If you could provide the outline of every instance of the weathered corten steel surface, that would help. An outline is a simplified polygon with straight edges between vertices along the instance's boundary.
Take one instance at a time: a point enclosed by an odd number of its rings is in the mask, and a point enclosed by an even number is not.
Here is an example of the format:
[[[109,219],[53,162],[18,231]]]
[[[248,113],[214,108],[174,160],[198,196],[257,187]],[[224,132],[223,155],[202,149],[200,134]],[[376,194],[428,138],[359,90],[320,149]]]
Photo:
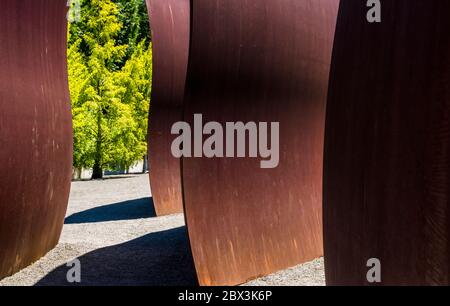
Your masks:
[[[259,158],[183,158],[183,182],[185,211],[191,246],[200,285],[232,285],[322,256],[322,175],[325,108],[330,62],[338,4],[337,0],[216,0],[195,0],[193,5],[191,46],[184,119],[193,125],[193,114],[202,113],[204,122],[216,121],[225,126],[225,122],[280,122],[280,163],[276,169],[261,169]]]
[[[343,0],[340,7],[333,59],[327,115],[324,174],[324,231],[326,276],[328,285],[368,285],[366,264],[371,257],[381,260],[381,285],[449,285],[450,257],[449,241],[450,185],[450,116],[450,2],[439,0],[406,0],[382,1],[382,23],[370,24],[365,21],[365,1]]]
[[[153,50],[153,81],[152,96],[149,125],[149,150],[150,180],[154,205],[157,215],[163,215],[182,212],[183,208],[182,197],[180,160],[173,157],[171,153],[171,145],[173,138],[171,134],[171,126],[176,122],[182,120],[183,105],[185,89],[186,73],[188,61],[190,29],[190,0],[147,0],[147,5],[149,12],[152,32]]]
[[[71,117],[66,64],[66,0],[0,0],[0,163],[2,167],[2,174],[0,178],[0,278],[7,276],[30,264],[42,256],[57,244],[63,224],[70,189],[72,144]]]

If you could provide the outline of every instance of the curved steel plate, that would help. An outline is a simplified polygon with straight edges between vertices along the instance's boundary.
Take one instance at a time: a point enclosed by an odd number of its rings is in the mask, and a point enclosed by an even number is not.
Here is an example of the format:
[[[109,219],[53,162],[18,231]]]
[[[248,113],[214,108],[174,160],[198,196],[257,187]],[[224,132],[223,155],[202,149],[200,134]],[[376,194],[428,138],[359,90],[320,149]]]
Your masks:
[[[146,0],[149,11],[152,32],[153,50],[153,82],[151,106],[149,125],[149,161],[150,169],[149,173],[153,199],[157,215],[163,215],[182,212],[183,208],[181,186],[180,160],[173,157],[171,150],[172,135],[170,134],[172,124],[182,119],[182,114],[189,49],[190,25],[190,0]]]
[[[324,175],[324,229],[326,276],[328,285],[367,285],[367,261],[373,257],[381,261],[381,285],[449,285],[449,254],[450,134],[449,114],[450,108],[450,2],[438,0],[408,0],[382,1],[382,23],[370,24],[364,19],[368,9],[364,1],[342,0],[340,8],[333,59],[327,115]]]
[[[68,87],[66,60],[66,0],[1,0],[0,5],[0,163],[2,167],[2,174],[0,178],[0,278],[10,275],[38,259],[57,244],[62,227],[67,206],[71,176],[72,137],[70,103]]]
[[[232,285],[319,257],[322,253],[322,168],[325,109],[330,61],[338,4],[337,0],[216,0],[195,0],[193,4],[191,47],[184,119],[193,125],[193,114],[202,113],[204,121],[216,121],[225,126],[225,122],[280,122],[280,163],[276,169],[260,169],[260,159],[252,158],[189,158],[183,159],[183,182],[186,218],[194,261],[200,285]]]

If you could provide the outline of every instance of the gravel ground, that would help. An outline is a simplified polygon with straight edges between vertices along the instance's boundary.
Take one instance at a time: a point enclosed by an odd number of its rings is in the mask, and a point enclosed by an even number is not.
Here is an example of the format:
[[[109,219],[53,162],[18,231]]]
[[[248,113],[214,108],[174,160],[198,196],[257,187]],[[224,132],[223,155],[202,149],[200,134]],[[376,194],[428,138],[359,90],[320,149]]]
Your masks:
[[[188,245],[183,215],[181,214],[156,218],[149,190],[148,175],[131,175],[129,176],[110,177],[100,181],[82,181],[73,183],[66,220],[60,242],[57,247],[37,262],[9,278],[0,281],[0,286],[33,285],[43,286],[50,285],[70,285],[65,278],[70,268],[65,265],[77,257],[81,264],[82,285],[196,285],[196,280]],[[324,285],[323,259],[319,260],[282,271],[250,282],[245,285]]]

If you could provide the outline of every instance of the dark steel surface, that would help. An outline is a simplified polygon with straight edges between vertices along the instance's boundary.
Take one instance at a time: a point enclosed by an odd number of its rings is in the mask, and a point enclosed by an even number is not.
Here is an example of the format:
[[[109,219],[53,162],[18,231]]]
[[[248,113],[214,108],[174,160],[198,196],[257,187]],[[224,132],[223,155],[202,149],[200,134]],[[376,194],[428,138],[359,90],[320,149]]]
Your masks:
[[[67,206],[71,177],[72,133],[66,62],[66,0],[0,0],[0,163],[2,167],[0,178],[0,278],[10,275],[37,260],[57,244],[62,227]]]
[[[382,1],[382,23],[368,24],[364,17],[367,11],[365,1],[343,0],[340,8],[333,59],[327,115],[324,175],[324,229],[326,276],[328,285],[367,285],[367,259],[378,258],[381,262],[382,285],[449,285],[450,257],[449,247],[450,139],[449,111],[450,107],[450,2],[438,0],[406,0]]]
[[[185,89],[185,84],[189,50],[190,24],[190,0],[146,0],[149,11],[152,32],[153,50],[153,83],[149,122],[149,163],[150,169],[149,173],[153,199],[157,215],[163,215],[182,212],[183,208],[181,186],[180,160],[173,157],[171,153],[171,145],[173,138],[170,133],[172,124],[182,119],[183,104]]]
[[[217,121],[223,124],[228,121],[280,122],[280,165],[274,169],[260,169],[260,158],[226,159],[183,158],[183,181],[186,218],[194,261],[200,285],[232,285],[322,256],[322,171],[325,110],[330,60],[338,5],[338,0],[216,0],[195,0],[193,4],[191,50],[188,75],[186,109],[184,119],[193,125],[193,113],[202,113],[205,121]]]

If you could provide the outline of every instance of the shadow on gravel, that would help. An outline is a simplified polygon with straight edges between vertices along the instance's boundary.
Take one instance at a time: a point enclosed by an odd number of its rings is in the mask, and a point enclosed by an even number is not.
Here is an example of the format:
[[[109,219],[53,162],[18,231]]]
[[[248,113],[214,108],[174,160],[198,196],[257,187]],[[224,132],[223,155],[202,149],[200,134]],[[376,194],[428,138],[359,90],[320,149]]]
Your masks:
[[[141,286],[188,286],[197,284],[196,277],[185,227],[173,229],[149,234],[122,244],[99,249],[86,254],[78,258],[81,264],[81,282],[77,285],[90,286],[136,285]],[[62,265],[51,272],[38,282],[35,286],[72,286],[67,282],[66,273],[72,268]]]
[[[72,179],[72,183],[77,182],[82,183],[86,183],[98,181],[104,181],[120,179],[129,179],[138,177],[139,175],[133,175],[129,174],[127,175],[123,174],[125,175],[114,175],[104,176],[103,178],[99,179],[93,179],[89,178],[83,179]],[[140,174],[140,175],[144,175],[145,174]]]
[[[97,207],[68,216],[65,220],[65,224],[70,224],[93,223],[110,221],[129,220],[157,217],[156,216],[155,210],[152,198],[143,198],[139,199],[116,203]]]

